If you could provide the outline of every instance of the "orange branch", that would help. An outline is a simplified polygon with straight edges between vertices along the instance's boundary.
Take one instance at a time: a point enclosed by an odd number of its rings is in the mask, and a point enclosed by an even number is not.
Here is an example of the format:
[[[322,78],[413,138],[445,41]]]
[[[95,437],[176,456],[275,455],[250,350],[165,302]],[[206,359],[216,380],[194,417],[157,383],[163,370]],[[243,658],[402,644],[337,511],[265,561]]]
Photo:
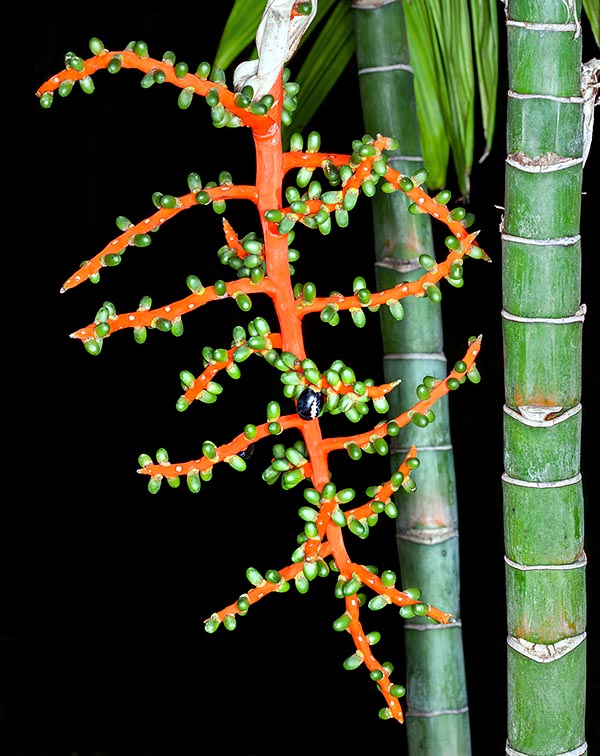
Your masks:
[[[372,400],[377,411],[385,409],[385,395],[397,385],[397,381],[375,386],[339,381],[335,386],[306,359],[308,351],[302,328],[304,317],[333,305],[335,310],[355,310],[395,304],[408,296],[433,298],[435,284],[461,270],[458,264],[466,255],[490,260],[455,213],[422,190],[418,182],[387,166],[385,152],[396,148],[396,141],[381,135],[354,144],[352,155],[296,149],[283,153],[281,135],[282,111],[291,95],[282,69],[267,98],[252,104],[250,95],[230,91],[214,70],[215,82],[208,79],[209,64],[201,64],[196,75],[171,61],[149,58],[144,43],[132,43],[129,49],[113,52],[103,49],[99,40],[92,40],[91,49],[98,54],[86,60],[67,55],[67,67],[43,84],[36,93],[45,108],[51,104],[55,90],[64,95],[77,80],[85,91],[91,91],[90,77],[100,70],[137,69],[149,84],[166,82],[180,89],[188,107],[194,94],[206,99],[211,108],[225,109],[229,125],[247,126],[252,133],[256,162],[255,185],[221,184],[180,196],[161,195],[158,211],[124,231],[62,284],[62,293],[118,264],[127,248],[149,246],[152,232],[182,211],[197,205],[236,199],[253,202],[260,218],[262,238],[252,251],[260,267],[249,276],[205,287],[194,277],[188,278],[191,295],[153,310],[142,302],[139,310],[119,315],[108,302],[93,323],[70,334],[98,354],[101,340],[125,328],[169,330],[187,314],[216,299],[238,298],[240,309],[247,310],[247,295],[263,294],[271,298],[278,321],[278,333],[264,333],[254,320],[254,328],[262,334],[253,341],[236,340],[216,358],[205,357],[203,372],[196,378],[182,373],[183,399],[180,410],[196,399],[215,401],[204,393],[221,389],[213,380],[220,371],[233,369],[238,348],[238,361],[256,352],[287,374],[286,397],[294,400],[308,389],[309,411],[279,416],[278,404],[267,410],[267,422],[249,427],[220,447],[205,440],[202,457],[172,464],[164,448],[158,451],[156,462],[141,454],[139,473],[149,477],[149,489],[156,493],[163,479],[172,482],[186,476],[190,490],[199,491],[199,479],[209,480],[214,465],[224,462],[243,472],[253,444],[292,429],[300,431],[302,452],[290,447],[283,465],[268,467],[272,482],[288,466],[281,482],[285,489],[310,480],[304,496],[315,508],[300,513],[307,521],[292,563],[263,577],[251,567],[247,573],[253,586],[241,598],[205,620],[209,633],[225,622],[228,627],[253,604],[271,593],[287,590],[290,580],[308,582],[328,556],[339,575],[336,590],[342,588],[346,611],[336,628],[349,631],[356,651],[344,664],[350,670],[365,663],[388,705],[385,715],[402,723],[401,686],[391,685],[389,666],[380,664],[371,650],[376,635],[364,632],[360,617],[359,587],[371,589],[380,605],[392,604],[444,624],[454,621],[451,615],[418,599],[412,590],[402,591],[350,557],[344,536],[347,530],[361,534],[362,523],[389,506],[398,487],[409,482],[417,451],[413,445],[393,476],[379,487],[371,500],[344,510],[342,506],[355,496],[351,489],[336,493],[328,463],[329,453],[356,445],[364,449],[379,442],[411,421],[424,426],[433,419],[432,405],[476,372],[475,361],[481,346],[481,337],[472,340],[464,357],[444,379],[426,379],[418,402],[391,420],[379,422],[370,430],[348,436],[324,438],[319,416],[323,412],[343,412],[349,403]],[[379,181],[386,189],[403,191],[419,209],[446,225],[451,235],[446,237],[447,255],[442,262],[424,260],[425,273],[419,278],[367,296],[334,294],[314,299],[295,295],[290,270],[290,232],[295,224],[330,223],[330,216],[352,208],[361,191],[370,195]],[[334,184],[336,168],[343,177],[339,191],[322,194],[326,201],[307,192],[299,202],[282,206],[283,182],[289,171],[322,169]],[[224,218],[225,252],[247,261],[251,247]],[[304,3],[292,5],[292,16],[307,10]],[[344,405],[335,404],[340,395]],[[309,147],[319,146],[310,139]]]

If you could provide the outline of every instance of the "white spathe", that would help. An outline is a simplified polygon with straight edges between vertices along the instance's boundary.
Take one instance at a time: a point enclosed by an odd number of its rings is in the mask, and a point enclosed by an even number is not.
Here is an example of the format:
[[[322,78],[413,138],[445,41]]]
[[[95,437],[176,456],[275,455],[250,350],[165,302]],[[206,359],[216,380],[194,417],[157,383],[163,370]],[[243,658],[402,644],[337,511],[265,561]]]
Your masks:
[[[291,12],[296,0],[268,0],[256,36],[256,44],[258,52],[258,59],[243,62],[236,67],[233,77],[234,89],[239,92],[246,86],[251,86],[254,92],[253,100],[258,101],[270,91],[284,65],[293,55],[303,35],[317,13],[317,0],[312,0],[312,9],[310,14],[291,17]]]

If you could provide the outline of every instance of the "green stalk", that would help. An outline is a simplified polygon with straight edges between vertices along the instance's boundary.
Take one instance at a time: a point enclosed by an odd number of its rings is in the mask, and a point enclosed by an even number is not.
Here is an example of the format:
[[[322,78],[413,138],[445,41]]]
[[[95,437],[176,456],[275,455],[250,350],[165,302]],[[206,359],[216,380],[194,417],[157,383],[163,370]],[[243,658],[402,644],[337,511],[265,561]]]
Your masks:
[[[581,264],[580,209],[583,163],[583,104],[581,93],[582,40],[579,27],[581,2],[513,0],[507,6],[508,99],[505,207],[502,238],[504,375],[505,381],[503,485],[508,643],[507,754],[587,754],[585,742],[586,612],[586,563],[584,551],[584,508],[580,466],[581,428],[582,328],[585,307],[580,305]]]
[[[449,429],[447,399],[439,404],[435,422],[423,430],[411,425],[402,431],[392,452],[392,464],[395,470],[402,454],[414,443],[423,467],[414,475],[419,489],[412,494],[398,493],[397,543],[403,586],[419,585],[428,601],[441,605],[458,619],[455,625],[435,626],[418,617],[406,623],[404,637],[407,661],[407,733],[409,752],[414,756],[469,756],[471,750],[459,601],[459,556],[457,503],[453,455]],[[354,0],[353,11],[359,79],[364,121],[368,133],[380,132],[399,139],[400,148],[389,155],[389,163],[409,177],[423,167],[412,72],[410,66],[402,0],[385,4]],[[385,381],[401,378],[401,384],[389,396],[391,414],[416,401],[416,389],[425,375],[442,376],[446,373],[440,305],[425,298],[405,301],[406,319],[399,325],[386,312],[381,313]],[[406,196],[378,194],[373,198],[377,288],[389,288],[404,280],[414,280],[424,272],[417,259],[424,253],[434,256],[430,216],[408,214]]]

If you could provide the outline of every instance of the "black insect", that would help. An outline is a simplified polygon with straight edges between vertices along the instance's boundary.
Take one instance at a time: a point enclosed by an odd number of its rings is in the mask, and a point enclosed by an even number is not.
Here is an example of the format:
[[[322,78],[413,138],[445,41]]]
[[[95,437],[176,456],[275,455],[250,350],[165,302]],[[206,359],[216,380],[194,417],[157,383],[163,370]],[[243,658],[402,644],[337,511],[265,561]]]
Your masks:
[[[324,396],[322,392],[315,391],[311,388],[307,388],[299,395],[297,402],[297,414],[304,420],[309,420],[317,418],[323,409],[324,401]]]
[[[238,452],[238,456],[245,460],[249,459],[252,455],[254,451],[254,445],[250,444],[247,448]]]

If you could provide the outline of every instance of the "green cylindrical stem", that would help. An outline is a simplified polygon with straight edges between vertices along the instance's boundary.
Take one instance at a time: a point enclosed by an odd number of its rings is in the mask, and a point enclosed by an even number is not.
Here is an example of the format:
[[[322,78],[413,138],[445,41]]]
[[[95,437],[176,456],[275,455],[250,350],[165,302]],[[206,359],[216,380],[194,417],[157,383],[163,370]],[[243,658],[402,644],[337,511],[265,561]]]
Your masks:
[[[448,529],[456,531],[458,527],[456,485],[454,471],[454,461],[452,448],[442,449],[422,449],[417,455],[422,464],[412,476],[418,482],[416,492],[408,494],[401,489],[396,493],[396,499],[399,509],[396,526],[398,539],[406,538],[408,532],[413,531],[424,530],[433,536],[437,530],[439,535],[443,535]],[[399,465],[404,455],[395,453],[395,447],[392,447],[392,464]],[[421,578],[417,572],[411,584],[422,586]],[[448,608],[444,599],[442,602],[447,611],[454,612],[458,607]],[[432,578],[430,571],[424,564],[425,576]],[[427,600],[434,604],[437,602],[427,593]],[[431,583],[436,581],[427,580],[432,591],[436,588]],[[401,544],[401,550],[407,550],[407,544]],[[416,430],[425,433],[429,428]],[[412,558],[406,566],[410,569]],[[403,577],[404,584],[408,578]]]
[[[511,563],[507,563],[505,572],[507,600],[507,625],[509,634],[518,638],[524,638],[533,643],[553,644],[565,638],[580,634],[585,631],[586,609],[585,584],[585,562],[570,564],[563,569],[558,568],[550,569],[541,567],[537,569],[515,567]]]
[[[414,620],[408,620],[406,632],[406,658],[407,672],[413,683],[406,693],[407,713],[407,721],[416,722],[420,717],[411,716],[411,712],[442,712],[457,709],[466,709],[467,703],[466,689],[454,674],[452,669],[457,658],[462,658],[463,652],[460,626],[450,625],[414,624]],[[414,662],[424,656],[432,663],[423,665]],[[469,725],[467,719],[463,724]]]
[[[397,285],[401,281],[411,281],[416,279],[424,272],[421,268],[415,269],[416,263],[412,263],[412,269],[402,269],[402,261],[413,258],[426,250],[432,251],[431,226],[426,229],[412,226],[415,216],[406,213],[407,234],[410,230],[412,243],[419,246],[406,248],[406,239],[398,236],[398,225],[384,207],[380,209],[378,200],[387,200],[390,205],[395,205],[397,195],[385,197],[376,196],[372,201],[378,222],[374,230],[378,264],[375,269],[378,288],[387,289]],[[416,344],[420,345],[419,354],[437,354],[443,345],[443,337],[440,305],[431,302],[427,297],[417,299],[409,298],[402,300],[405,311],[405,317],[399,324],[385,308],[380,309],[382,330],[386,337],[386,364],[393,354],[413,354],[408,350]],[[389,244],[393,239],[396,245],[391,249],[387,249],[386,238]],[[439,372],[445,366],[436,365],[435,369]],[[423,216],[416,216],[421,225]],[[403,364],[409,364],[406,358]],[[394,259],[399,262],[391,263]],[[423,376],[419,376],[419,383]]]
[[[580,466],[581,429],[582,329],[585,307],[580,304],[581,272],[580,223],[583,139],[582,128],[580,2],[513,0],[507,7],[508,82],[506,187],[503,226],[503,326],[505,391],[503,500],[508,644],[508,745],[513,751],[534,756],[572,752],[585,744],[585,677],[586,571],[584,550],[584,505]]]
[[[519,419],[519,415],[506,408],[504,415],[504,437],[506,441],[504,461],[505,472],[512,478],[539,483],[546,481],[564,481],[578,474],[580,466],[580,445],[578,441],[581,435],[582,415],[579,405],[568,413],[564,413],[555,418],[553,423],[531,420],[529,422]],[[563,452],[559,455],[554,453],[558,448]]]
[[[454,466],[450,440],[447,396],[435,404],[435,421],[422,430],[410,422],[394,440],[392,463],[394,471],[411,444],[416,446],[421,465],[414,474],[417,491],[409,495],[400,489],[395,497],[400,513],[397,520],[398,550],[403,585],[414,584],[423,590],[423,599],[460,617],[457,511]],[[420,138],[402,0],[379,4],[367,3],[353,2],[357,60],[364,123],[368,134],[382,133],[398,139],[399,149],[388,153],[388,163],[404,175],[411,176],[422,166]],[[407,735],[410,756],[469,756],[471,750],[461,626],[440,630],[409,629],[423,623],[422,617],[411,621],[404,637],[407,656]],[[406,317],[397,323],[384,306],[380,309],[385,381],[401,379],[401,383],[387,397],[390,404],[389,417],[400,415],[418,401],[416,390],[426,374],[441,378],[446,376],[446,361],[443,351],[443,332],[440,306],[426,298],[402,300]],[[377,290],[389,289],[402,281],[416,280],[425,272],[417,260],[423,252],[435,258],[430,217],[408,213],[409,200],[401,191],[391,195],[375,194],[373,205]]]
[[[576,36],[571,32],[544,33],[533,28],[525,28],[517,26],[508,26],[508,65],[511,72],[511,89],[521,93],[531,93],[570,97],[580,87],[581,35]],[[539,64],[542,59],[551,62],[549,66]],[[510,17],[514,20],[512,7]],[[545,3],[545,5],[556,5],[556,3]],[[563,13],[563,24],[567,14]],[[549,20],[540,23],[554,23]],[[531,44],[534,37],[535,43]]]
[[[507,405],[514,407],[525,405],[570,407],[577,403],[581,395],[582,345],[582,321],[576,317],[568,322],[526,321],[513,320],[508,316],[503,319],[503,337],[505,345],[505,392]]]
[[[378,124],[370,133],[382,133],[403,140],[398,154],[418,158],[421,154],[420,138],[415,104],[413,75],[410,69],[408,42],[402,2],[392,2],[378,8],[373,8],[373,3],[363,2],[353,2],[355,39],[362,107],[366,126]]]
[[[552,153],[566,157],[576,157],[582,154],[581,106],[576,102],[530,98],[520,99],[510,98],[507,104],[507,143],[510,154],[520,151],[529,156]]]
[[[504,222],[505,233],[529,239],[548,240],[576,235],[579,230],[579,214],[581,195],[582,172],[580,164],[545,174],[538,171],[530,171],[525,168],[531,165],[525,158],[521,158],[523,164],[518,168],[510,164],[506,165],[506,210]],[[546,164],[542,155],[540,165]]]
[[[439,529],[423,528],[407,532],[404,536],[405,543],[400,544],[405,556],[404,565],[401,575],[403,586],[418,586],[423,592],[423,598],[435,606],[443,606],[445,610],[456,616],[459,611],[459,587],[454,575],[459,568],[459,560],[458,539],[456,531]],[[410,622],[422,622],[425,626],[430,626],[429,618],[416,618]],[[399,535],[399,541],[404,537]]]
[[[505,523],[504,537],[506,557],[520,564],[535,565],[560,564],[562,559],[566,565],[574,562],[582,555],[584,531],[584,507],[582,485],[579,478],[565,486],[555,486],[542,488],[534,487],[526,487],[512,483],[510,478],[504,478],[503,483],[504,517]],[[539,531],[538,526],[541,521],[545,522],[544,528]]]
[[[408,409],[417,402],[416,387],[421,384],[424,376],[444,377],[447,367],[444,355],[440,353],[429,354],[425,353],[418,358],[410,353],[389,353],[385,355],[384,371],[385,381],[392,381],[401,376],[401,383],[387,396],[390,409],[390,416],[397,416]],[[403,446],[408,448],[413,444],[417,446],[417,456],[422,457],[419,447],[430,446],[448,446],[450,442],[448,399],[447,395],[437,401],[433,408],[435,420],[423,429],[410,423],[402,429],[399,439]]]
[[[439,714],[434,718],[428,716],[422,717],[413,717],[409,714],[406,719],[407,736],[414,753],[428,753],[428,745],[436,739],[444,743],[448,753],[470,753],[471,744],[470,739],[470,723],[468,710]]]
[[[559,754],[573,751],[584,744],[586,680],[585,672],[586,644],[584,640],[560,657],[541,662],[509,647],[507,653],[509,714],[508,721],[508,740],[511,748],[520,753],[542,756],[546,754]]]
[[[579,306],[579,295],[581,284],[581,245],[580,240],[569,246],[553,245],[545,245],[541,247],[524,243],[512,243],[506,239],[503,250],[504,263],[502,272],[503,276],[504,306],[508,312],[513,313],[517,310],[530,317],[556,318],[566,312],[571,313],[576,312]],[[550,286],[554,287],[553,297],[548,297],[548,291]],[[563,281],[563,286],[555,287],[556,281]]]

